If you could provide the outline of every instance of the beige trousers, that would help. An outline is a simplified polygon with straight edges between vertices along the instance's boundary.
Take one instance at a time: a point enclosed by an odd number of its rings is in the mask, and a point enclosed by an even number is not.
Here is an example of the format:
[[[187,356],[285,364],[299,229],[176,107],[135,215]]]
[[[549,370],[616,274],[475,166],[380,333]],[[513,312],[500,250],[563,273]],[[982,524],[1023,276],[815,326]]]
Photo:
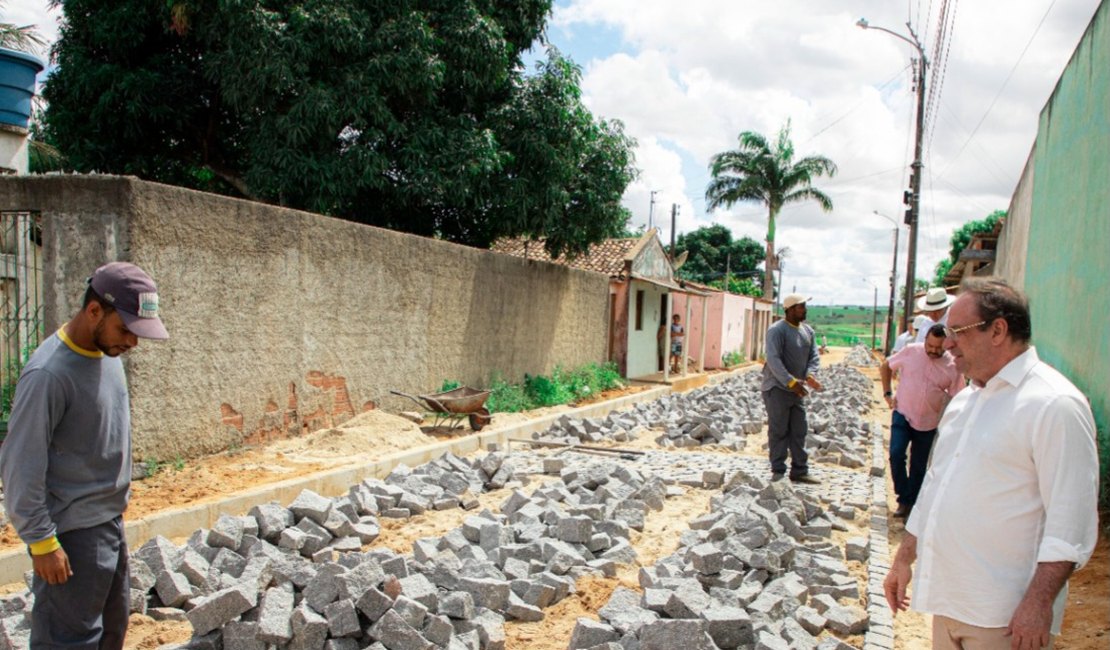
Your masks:
[[[951,618],[934,614],[932,628],[932,644],[933,650],[1010,650],[1012,638],[1006,635],[1006,628],[992,628],[980,627],[958,621]],[[1044,650],[1053,650],[1056,639],[1055,635],[1050,635],[1050,641]]]

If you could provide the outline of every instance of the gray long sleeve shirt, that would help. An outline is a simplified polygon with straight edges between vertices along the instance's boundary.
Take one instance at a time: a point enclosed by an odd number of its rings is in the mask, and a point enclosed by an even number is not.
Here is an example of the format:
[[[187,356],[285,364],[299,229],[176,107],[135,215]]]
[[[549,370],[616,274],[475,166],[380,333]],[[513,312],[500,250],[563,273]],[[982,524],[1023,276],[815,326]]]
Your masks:
[[[786,320],[780,320],[772,325],[767,332],[765,342],[765,362],[762,373],[761,391],[767,391],[777,387],[786,391],[791,380],[803,381],[818,370],[820,363],[819,353],[814,332],[808,325],[802,324],[798,327],[791,326]]]
[[[127,385],[121,360],[73,349],[55,333],[36,350],[22,372],[16,390],[7,436],[0,450],[0,475],[3,481],[6,511],[22,541],[29,544],[48,539],[58,533],[97,526],[122,514],[128,503],[131,467],[130,418]]]

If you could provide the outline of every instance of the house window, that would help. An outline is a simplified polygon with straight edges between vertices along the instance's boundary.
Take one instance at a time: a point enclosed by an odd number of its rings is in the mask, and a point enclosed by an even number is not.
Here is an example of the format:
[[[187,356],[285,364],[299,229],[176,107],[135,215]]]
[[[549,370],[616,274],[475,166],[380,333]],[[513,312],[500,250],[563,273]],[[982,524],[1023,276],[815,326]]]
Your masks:
[[[637,290],[636,295],[635,320],[635,329],[638,331],[642,331],[643,327],[644,290]]]

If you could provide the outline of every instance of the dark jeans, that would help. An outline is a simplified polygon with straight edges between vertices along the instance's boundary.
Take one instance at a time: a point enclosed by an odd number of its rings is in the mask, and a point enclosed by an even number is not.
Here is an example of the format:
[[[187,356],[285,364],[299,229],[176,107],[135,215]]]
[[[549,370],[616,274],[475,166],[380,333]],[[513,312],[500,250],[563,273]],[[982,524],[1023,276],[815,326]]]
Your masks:
[[[73,574],[64,584],[50,585],[35,575],[32,587],[35,598],[32,615],[31,648],[35,650],[75,649],[92,650],[122,650],[127,627],[130,604],[128,553],[121,516],[92,528],[68,531],[57,536],[69,560]]]
[[[910,506],[915,504],[925,476],[930,452],[937,430],[922,431],[912,428],[906,418],[895,410],[892,415],[890,449],[890,468],[898,503]],[[907,451],[909,451],[909,470],[907,474]]]
[[[772,388],[762,392],[763,399],[767,413],[768,424],[769,452],[772,472],[776,474],[785,474],[787,470],[786,462],[789,451],[791,462],[789,475],[793,479],[808,473],[808,455],[804,447],[808,427],[802,398],[790,391],[777,388]]]

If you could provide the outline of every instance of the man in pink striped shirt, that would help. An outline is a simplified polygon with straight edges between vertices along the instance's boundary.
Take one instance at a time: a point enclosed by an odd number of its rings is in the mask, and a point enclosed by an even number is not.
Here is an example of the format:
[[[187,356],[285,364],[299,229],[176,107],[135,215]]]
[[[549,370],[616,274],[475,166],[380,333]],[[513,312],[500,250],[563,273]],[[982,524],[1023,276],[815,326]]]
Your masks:
[[[943,411],[949,400],[965,386],[964,378],[956,368],[954,358],[943,347],[945,339],[944,326],[937,324],[930,329],[923,343],[911,343],[883,362],[880,367],[880,376],[886,401],[893,410],[889,456],[891,473],[899,505],[893,516],[900,518],[908,517],[915,503],[925,476],[929,455]],[[891,391],[891,380],[896,371],[899,377],[897,397]],[[909,469],[907,473],[907,451],[909,455]]]

